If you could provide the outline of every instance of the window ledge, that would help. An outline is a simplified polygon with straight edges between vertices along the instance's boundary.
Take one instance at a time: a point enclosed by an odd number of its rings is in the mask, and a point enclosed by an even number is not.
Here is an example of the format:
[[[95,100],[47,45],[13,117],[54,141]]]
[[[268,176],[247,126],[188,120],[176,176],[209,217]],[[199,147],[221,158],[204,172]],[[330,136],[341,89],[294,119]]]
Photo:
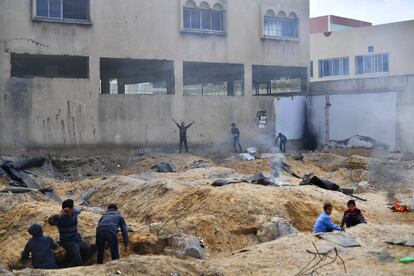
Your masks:
[[[387,72],[375,72],[371,73],[361,73],[357,74],[356,72],[355,76],[362,76],[360,77],[369,76],[381,76],[388,75],[391,73]]]
[[[118,96],[125,97],[158,97],[173,96],[176,94],[114,94],[104,93],[100,93],[100,96],[107,97],[120,97]]]
[[[47,17],[41,17],[37,16],[33,18],[33,21],[42,22],[58,23],[71,24],[88,25],[92,25],[92,21],[90,20],[72,19],[53,18]]]
[[[223,31],[217,31],[207,30],[189,29],[181,29],[181,32],[184,33],[202,34],[211,35],[226,36],[227,34],[227,32]]]
[[[289,41],[298,42],[300,41],[299,38],[287,37],[282,37],[270,36],[262,35],[262,39],[276,40],[283,41]]]
[[[342,75],[328,76],[324,76],[318,78],[320,79],[340,79],[349,78],[350,75],[348,74],[346,75]]]
[[[281,93],[263,94],[258,94],[260,95],[254,94],[251,96],[255,97],[291,97],[296,96],[305,95],[306,92],[304,91],[300,91],[302,92],[285,92]]]

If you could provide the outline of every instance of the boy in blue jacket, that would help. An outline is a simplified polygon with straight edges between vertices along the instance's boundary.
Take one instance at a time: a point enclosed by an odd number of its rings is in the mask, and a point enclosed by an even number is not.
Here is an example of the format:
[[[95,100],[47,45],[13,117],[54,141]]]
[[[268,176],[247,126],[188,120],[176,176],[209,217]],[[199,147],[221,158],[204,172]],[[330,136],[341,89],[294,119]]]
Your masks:
[[[89,246],[85,243],[77,229],[78,221],[78,216],[82,210],[74,207],[74,202],[72,199],[68,199],[62,202],[62,210],[60,215],[55,215],[49,218],[49,224],[58,227],[59,233],[59,242],[65,250],[66,254],[67,261],[70,267],[80,266],[85,261],[83,256],[88,256],[90,252]]]
[[[96,231],[97,260],[97,264],[102,264],[104,255],[105,244],[107,243],[111,251],[111,256],[113,260],[119,259],[118,238],[118,230],[120,227],[122,235],[124,244],[124,250],[127,251],[128,241],[128,233],[126,224],[124,219],[122,215],[118,212],[118,208],[116,204],[110,204],[107,209],[107,212],[103,215],[99,221]]]
[[[342,231],[343,229],[339,226],[333,223],[331,220],[330,216],[332,213],[333,208],[331,204],[327,203],[329,204],[325,204],[323,208],[324,210],[320,216],[319,216],[314,225],[313,230],[314,233],[320,233],[331,232],[334,230]]]
[[[57,248],[56,244],[51,237],[43,235],[42,227],[38,224],[34,224],[27,230],[33,237],[27,243],[22,254],[22,260],[27,260],[31,254],[32,260],[32,264],[33,268],[38,269],[56,269],[58,268],[55,261],[55,257],[52,250]]]

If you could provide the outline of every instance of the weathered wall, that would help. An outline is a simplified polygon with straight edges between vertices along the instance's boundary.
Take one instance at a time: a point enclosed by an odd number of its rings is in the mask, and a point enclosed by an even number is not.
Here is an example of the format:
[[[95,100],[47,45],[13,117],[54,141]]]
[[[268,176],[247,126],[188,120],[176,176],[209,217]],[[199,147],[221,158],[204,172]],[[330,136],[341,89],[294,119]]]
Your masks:
[[[307,100],[307,96],[296,96],[292,97],[288,97],[280,98],[275,99],[276,121],[276,132],[279,133],[280,132],[287,136],[288,140],[298,140],[302,139],[304,130],[305,119]]]
[[[268,129],[258,131],[256,127],[256,111],[265,110],[274,121],[273,97],[252,97],[251,68],[253,64],[261,64],[291,66],[307,66],[309,58],[308,16],[309,12],[309,0],[228,0],[226,7],[227,25],[227,36],[187,34],[180,32],[181,0],[118,0],[115,6],[112,0],[94,0],[92,7],[92,26],[57,23],[32,22],[32,0],[1,0],[0,5],[0,40],[9,42],[0,44],[0,149],[40,147],[69,147],[89,145],[171,145],[177,143],[177,132],[170,118],[196,120],[196,125],[189,132],[191,142],[201,145],[214,144],[218,146],[227,143],[229,139],[229,123],[234,122],[239,123],[242,133],[242,140],[252,143],[274,134],[274,124],[270,123]],[[114,95],[100,95],[99,61],[101,57],[174,60],[175,82],[175,95],[163,96]],[[245,97],[213,97],[183,96],[182,69],[184,61],[196,61],[245,64]],[[10,78],[10,52],[17,53],[72,55],[89,56],[89,79]],[[260,4],[271,5],[287,11],[294,11],[300,19],[300,41],[261,40]],[[34,39],[48,47],[36,45],[26,40],[12,40],[16,38]]]
[[[371,77],[376,76],[386,76],[414,74],[414,68],[412,65],[414,62],[414,55],[411,53],[414,46],[414,20],[410,21],[350,29],[334,32],[327,36],[322,33],[314,34],[310,35],[310,60],[312,60],[314,65],[314,78],[310,81],[342,79]],[[369,54],[368,49],[369,45],[374,47],[374,53],[389,53],[389,73],[379,73],[359,75],[355,75],[355,56]],[[349,57],[349,75],[345,76],[325,77],[319,80],[318,71],[318,60],[322,59],[337,58],[340,57]]]
[[[319,82],[315,82],[310,84],[312,121],[313,129],[317,135],[320,145],[325,144],[328,139],[345,139],[357,134],[369,136],[400,150],[414,152],[414,143],[412,139],[414,132],[414,99],[413,95],[414,83],[414,75],[405,75],[407,76],[368,78],[343,80]],[[326,114],[326,103],[330,103],[330,105]]]

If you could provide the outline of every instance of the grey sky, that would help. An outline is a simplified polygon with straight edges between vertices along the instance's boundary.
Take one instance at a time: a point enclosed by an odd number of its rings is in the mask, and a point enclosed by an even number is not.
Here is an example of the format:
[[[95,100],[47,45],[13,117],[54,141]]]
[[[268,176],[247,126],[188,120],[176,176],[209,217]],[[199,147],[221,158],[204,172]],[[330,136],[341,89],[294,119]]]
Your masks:
[[[374,24],[381,24],[409,20],[414,20],[414,0],[310,0],[310,13],[311,17],[326,15],[330,14],[357,19],[370,22]]]

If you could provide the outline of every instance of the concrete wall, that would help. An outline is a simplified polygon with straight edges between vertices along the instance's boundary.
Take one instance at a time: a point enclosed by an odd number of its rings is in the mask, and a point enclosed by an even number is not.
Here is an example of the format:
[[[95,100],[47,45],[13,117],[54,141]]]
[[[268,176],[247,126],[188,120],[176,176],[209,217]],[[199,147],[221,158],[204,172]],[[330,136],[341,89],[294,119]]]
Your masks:
[[[310,40],[310,58],[314,65],[314,75],[312,81],[342,79],[388,76],[414,74],[414,68],[412,65],[414,62],[414,56],[411,51],[414,47],[414,20],[403,22],[357,28],[334,32],[327,36],[321,33],[317,34],[312,34]],[[389,53],[389,73],[379,73],[360,75],[355,75],[355,56],[369,54],[368,49],[369,46],[374,46],[374,53]],[[319,79],[318,72],[318,60],[323,59],[337,58],[340,57],[349,57],[349,63],[350,75],[346,76],[326,77]]]
[[[387,92],[385,93],[372,93],[342,94],[330,95],[329,97],[317,96],[312,107],[312,117],[314,121],[314,125],[317,126],[317,137],[320,137],[319,142],[323,145],[328,140],[344,140],[353,136],[358,135],[371,137],[384,144],[388,145],[391,149],[395,149],[396,145],[397,121],[397,92]],[[329,102],[328,112],[325,108]],[[328,132],[329,137],[326,136]],[[329,128],[327,133],[327,127]]]
[[[175,145],[178,134],[170,118],[195,120],[196,124],[189,132],[190,142],[200,145],[214,144],[220,146],[229,143],[229,124],[234,121],[240,125],[243,140],[247,143],[257,143],[274,134],[274,124],[268,124],[268,129],[260,130],[256,129],[256,111],[266,110],[270,116],[270,120],[274,121],[273,97],[252,97],[252,65],[308,66],[309,57],[309,38],[308,31],[309,0],[220,0],[226,10],[226,35],[207,35],[180,33],[182,0],[117,0],[92,0],[92,26],[32,21],[32,0],[1,0],[0,5],[0,40],[8,43],[0,43],[0,150],[10,150],[16,148],[47,147],[69,147],[90,145],[151,146]],[[175,95],[161,96],[126,95],[100,95],[99,61],[100,57],[174,60],[175,82]],[[244,64],[245,97],[221,97],[183,96],[183,61],[230,63]],[[18,53],[68,55],[89,56],[89,79],[10,78],[10,53]],[[298,14],[300,32],[299,41],[285,41],[261,39],[261,5],[267,5]],[[43,45],[37,45],[27,40],[13,40],[16,38],[34,39]]]
[[[276,121],[276,132],[279,133],[280,132],[287,136],[288,140],[298,140],[302,139],[303,134],[304,130],[305,118],[307,101],[306,96],[296,96],[294,97],[289,97],[279,98],[275,99]]]
[[[403,151],[414,152],[414,143],[412,138],[414,134],[414,91],[414,75],[353,79],[332,81],[314,82],[310,84],[311,102],[311,120],[314,132],[317,136],[320,145],[324,145],[327,141],[332,139],[339,140],[348,138],[354,135],[362,135],[369,136],[389,145]]]

